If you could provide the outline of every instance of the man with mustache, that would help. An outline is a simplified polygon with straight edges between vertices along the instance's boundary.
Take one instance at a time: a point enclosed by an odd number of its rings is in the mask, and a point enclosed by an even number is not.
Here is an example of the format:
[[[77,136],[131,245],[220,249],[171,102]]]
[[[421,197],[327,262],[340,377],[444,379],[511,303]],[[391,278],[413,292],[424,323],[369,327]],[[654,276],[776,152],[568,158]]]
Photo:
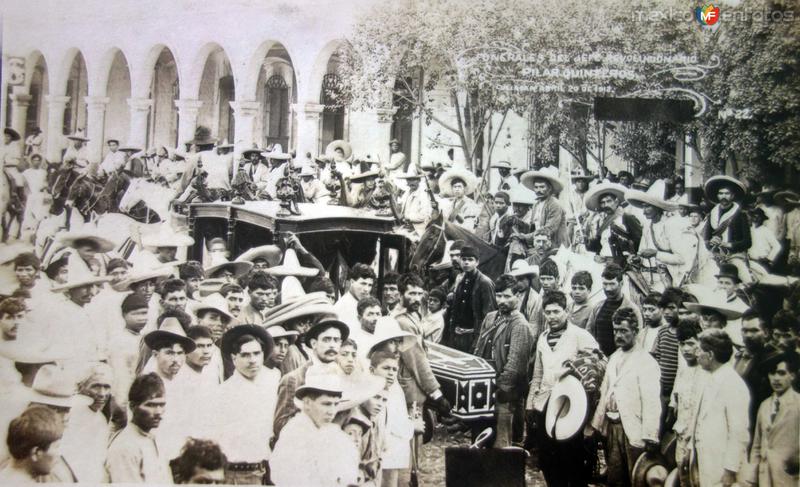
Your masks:
[[[278,370],[265,367],[264,362],[271,354],[274,341],[263,327],[254,325],[240,325],[230,329],[222,338],[222,353],[232,361],[235,368],[234,373],[218,388],[213,415],[219,425],[213,436],[229,459],[225,471],[225,482],[232,484],[261,484],[266,471],[266,462],[270,459],[271,451],[269,446],[273,431],[273,424],[280,374]],[[238,418],[248,418],[244,422]]]
[[[278,398],[273,427],[275,439],[279,438],[280,432],[290,419],[299,412],[294,401],[295,393],[306,381],[306,374],[311,367],[315,366],[332,374],[340,374],[337,360],[342,342],[349,337],[349,327],[343,322],[332,319],[324,319],[310,328],[305,334],[304,338],[306,345],[312,350],[311,359],[298,368],[287,373],[281,378],[278,388]]]
[[[624,307],[616,310],[613,316],[613,333],[616,350],[609,358],[601,388],[601,396],[591,423],[585,429],[585,434],[591,436],[595,430],[606,438],[606,460],[608,467],[608,485],[632,485],[631,476],[635,462],[643,452],[654,453],[659,450],[659,425],[661,414],[660,390],[659,383],[660,373],[658,363],[649,353],[637,345],[636,337],[640,327],[640,317],[630,308]]]
[[[621,264],[625,262],[626,254],[633,254],[637,252],[642,235],[642,227],[638,219],[634,216],[625,212],[621,205],[624,199],[626,188],[620,184],[605,182],[596,185],[587,191],[584,200],[586,208],[600,214],[601,218],[592,219],[593,224],[586,231],[586,246],[587,250],[598,253],[596,260],[611,261]]]
[[[425,351],[424,334],[420,309],[424,295],[424,285],[422,280],[417,274],[404,274],[398,281],[398,286],[403,302],[403,310],[395,317],[402,330],[414,334],[417,338],[417,342],[412,347],[400,352],[400,368],[398,380],[405,394],[407,405],[411,406],[415,402],[422,405],[425,401],[431,402],[440,414],[447,416],[450,412],[451,406],[449,402],[443,395],[438,382],[433,374]]]
[[[531,221],[533,230],[539,230],[543,229],[547,231],[555,248],[559,247],[563,244],[569,244],[568,239],[565,212],[558,199],[558,194],[563,190],[564,185],[560,179],[558,169],[553,166],[548,166],[538,170],[528,171],[521,176],[520,181],[522,185],[536,193],[536,200],[531,211],[532,215]],[[520,236],[530,248],[533,244],[533,234],[527,234]]]
[[[137,483],[172,484],[172,479],[167,458],[156,445],[153,430],[159,427],[166,407],[166,401],[164,383],[157,374],[152,373],[138,376],[131,386],[128,396],[128,400],[132,416],[128,425],[110,442],[107,458],[105,463],[106,481],[110,483]]]
[[[750,283],[752,279],[747,264],[747,253],[752,245],[750,223],[747,214],[737,201],[741,201],[746,192],[743,183],[731,177],[718,175],[712,177],[706,182],[704,190],[707,199],[716,204],[709,213],[708,222],[704,235],[706,246],[715,256],[725,257],[727,262],[735,265],[739,270],[739,275],[743,283]]]
[[[522,431],[522,412],[527,381],[527,367],[532,345],[532,336],[526,319],[518,309],[519,298],[515,290],[516,279],[510,275],[501,275],[495,283],[495,297],[498,309],[487,314],[483,321],[473,353],[485,359],[493,365],[497,375],[496,384],[497,435],[494,447],[501,448],[511,446],[515,422],[518,423],[516,430]]]

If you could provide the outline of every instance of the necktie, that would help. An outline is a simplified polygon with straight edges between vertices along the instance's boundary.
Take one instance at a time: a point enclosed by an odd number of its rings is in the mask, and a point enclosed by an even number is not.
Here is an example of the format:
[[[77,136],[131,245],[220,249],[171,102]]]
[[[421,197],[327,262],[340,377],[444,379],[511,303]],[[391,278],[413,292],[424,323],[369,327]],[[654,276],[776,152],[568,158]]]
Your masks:
[[[775,397],[773,402],[773,406],[772,411],[770,417],[770,424],[774,424],[779,411],[780,404],[779,399],[778,397]]]

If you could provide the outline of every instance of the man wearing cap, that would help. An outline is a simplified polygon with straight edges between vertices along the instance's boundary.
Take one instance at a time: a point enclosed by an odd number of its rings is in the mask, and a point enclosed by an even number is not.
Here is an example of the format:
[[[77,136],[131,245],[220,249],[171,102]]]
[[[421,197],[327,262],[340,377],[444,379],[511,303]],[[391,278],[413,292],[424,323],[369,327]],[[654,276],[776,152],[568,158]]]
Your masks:
[[[136,376],[136,370],[142,338],[141,330],[146,326],[148,315],[148,303],[145,298],[134,293],[125,297],[121,304],[121,312],[124,322],[124,328],[116,332],[111,336],[109,346],[109,363],[112,367],[114,372],[113,388],[112,393],[120,402],[124,406],[129,388]]]
[[[299,332],[292,330],[287,330],[283,327],[279,325],[275,325],[268,328],[268,332],[272,338],[274,343],[274,348],[270,356],[267,358],[266,365],[271,368],[279,371],[283,376],[282,366],[288,354],[290,347],[296,342]]]
[[[312,365],[318,365],[324,370],[334,374],[338,373],[339,368],[336,362],[341,344],[349,335],[349,327],[341,321],[330,319],[325,319],[311,327],[305,335],[305,342],[311,349],[311,359],[300,367],[286,374],[281,378],[278,389],[278,400],[275,412],[274,427],[274,435],[277,439],[286,423],[299,411],[294,402],[295,392],[307,381],[306,374]]]
[[[544,295],[542,304],[547,328],[539,335],[533,348],[534,358],[533,376],[528,393],[525,407],[529,421],[537,425],[536,432],[537,444],[540,454],[540,467],[548,483],[552,485],[578,485],[587,482],[585,468],[586,452],[580,437],[567,441],[556,441],[545,432],[545,406],[550,398],[551,392],[563,372],[563,364],[568,360],[574,359],[580,350],[597,348],[597,343],[589,333],[569,322],[567,311],[567,298],[562,291],[550,291]]]
[[[222,347],[224,356],[232,361],[235,371],[218,389],[213,415],[219,427],[215,437],[228,458],[226,469],[226,484],[262,484],[266,473],[266,464],[270,457],[270,439],[272,435],[280,372],[264,366],[265,359],[272,354],[273,340],[263,327],[254,325],[241,325],[231,329],[223,336]]]
[[[558,169],[552,166],[523,173],[521,180],[522,184],[536,193],[536,201],[533,206],[532,213],[532,229],[545,229],[549,231],[554,247],[558,247],[569,244],[566,226],[565,211],[555,196],[563,189],[563,184],[559,178]],[[526,243],[532,245],[533,234],[524,235]]]
[[[705,195],[715,205],[710,212],[704,238],[707,247],[717,258],[723,258],[737,267],[742,281],[746,283],[751,282],[751,276],[746,264],[746,255],[752,244],[749,220],[746,213],[739,203],[746,193],[744,185],[736,179],[726,176],[713,176],[705,183]]]
[[[457,277],[452,301],[448,308],[445,328],[443,334],[443,343],[469,354],[473,349],[484,316],[496,308],[493,282],[488,277],[478,270],[479,256],[478,251],[472,247],[466,246],[461,249],[460,261],[463,272]]]
[[[108,139],[107,144],[109,151],[104,158],[99,167],[98,175],[102,177],[111,175],[121,169],[125,165],[126,161],[125,153],[119,150],[119,141],[115,139]]]
[[[633,468],[636,461],[643,452],[656,453],[659,447],[659,425],[662,409],[660,399],[659,381],[660,373],[658,364],[649,353],[637,346],[636,336],[640,327],[640,319],[632,308],[619,308],[613,315],[614,339],[617,349],[609,358],[600,391],[601,395],[590,425],[586,426],[585,433],[591,435],[594,429],[607,439],[606,454],[609,485],[630,485]]]
[[[167,400],[163,381],[154,373],[138,376],[131,386],[128,395],[129,407],[132,414],[128,425],[111,440],[105,465],[106,481],[113,483],[130,483],[171,484],[173,479],[168,464],[169,460],[158,443],[154,434],[160,425],[167,406]]]
[[[498,310],[490,312],[485,316],[472,354],[486,359],[496,370],[497,433],[494,448],[504,448],[512,445],[514,429],[522,430],[521,419],[527,385],[528,360],[531,353],[532,338],[528,324],[523,315],[518,310],[518,297],[514,290],[516,282],[513,276],[503,275],[498,278],[495,284],[495,296]],[[520,425],[514,426],[516,420],[520,420]]]
[[[287,423],[275,446],[270,460],[271,478],[276,485],[318,487],[337,485],[356,485],[360,455],[353,442],[341,429],[338,425],[332,423],[337,411],[337,405],[342,396],[342,388],[340,379],[337,375],[321,373],[313,375],[291,395],[291,399],[297,399],[302,402],[302,410]]]

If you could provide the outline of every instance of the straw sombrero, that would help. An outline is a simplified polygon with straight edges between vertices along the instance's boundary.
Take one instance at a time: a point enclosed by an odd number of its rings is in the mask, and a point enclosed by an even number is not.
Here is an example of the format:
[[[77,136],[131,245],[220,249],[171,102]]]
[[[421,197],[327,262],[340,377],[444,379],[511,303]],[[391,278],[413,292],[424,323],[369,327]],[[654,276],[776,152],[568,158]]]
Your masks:
[[[280,265],[268,268],[265,272],[272,275],[279,276],[289,276],[310,277],[315,276],[319,273],[319,269],[300,266],[295,250],[290,248],[285,251],[283,263]]]
[[[265,260],[269,266],[274,266],[280,263],[282,254],[282,252],[278,246],[274,245],[264,245],[252,248],[246,251],[237,257],[234,261],[241,261],[254,262],[257,260]]]
[[[547,435],[557,440],[566,440],[581,432],[588,413],[588,399],[585,391],[579,379],[571,375],[566,375],[557,382],[551,391],[545,414],[545,427]]]
[[[335,140],[328,144],[325,150],[325,155],[329,157],[333,157],[337,148],[341,148],[344,154],[344,158],[347,159],[352,155],[352,149],[351,145],[347,142],[343,140]]]
[[[452,196],[452,181],[455,179],[459,179],[465,182],[465,194],[468,195],[474,192],[477,187],[478,181],[477,177],[471,172],[462,168],[451,168],[444,172],[439,179],[439,185],[442,196]]]
[[[704,186],[704,191],[708,200],[714,203],[718,203],[717,192],[723,187],[728,186],[734,193],[734,200],[740,200],[746,194],[746,189],[743,183],[733,177],[722,175],[718,175],[712,177],[707,180]]]
[[[599,211],[599,200],[606,194],[612,194],[621,202],[624,198],[627,188],[621,184],[605,181],[589,188],[584,197],[584,203],[589,210],[595,211]]]
[[[560,180],[558,167],[552,166],[548,166],[540,169],[526,172],[520,177],[520,182],[529,189],[533,190],[533,185],[536,180],[542,179],[548,182],[552,186],[554,194],[562,191],[564,187],[564,183]]]
[[[676,205],[666,201],[665,197],[666,183],[662,180],[658,180],[645,191],[630,189],[626,191],[625,198],[629,203],[635,207],[640,208],[645,204],[653,206],[665,211],[672,211],[676,209]]]
[[[75,248],[76,241],[84,240],[93,242],[98,248],[100,253],[108,252],[114,249],[116,245],[111,241],[92,233],[83,231],[84,232],[79,231],[77,232],[69,232],[59,236],[58,241],[65,246]]]

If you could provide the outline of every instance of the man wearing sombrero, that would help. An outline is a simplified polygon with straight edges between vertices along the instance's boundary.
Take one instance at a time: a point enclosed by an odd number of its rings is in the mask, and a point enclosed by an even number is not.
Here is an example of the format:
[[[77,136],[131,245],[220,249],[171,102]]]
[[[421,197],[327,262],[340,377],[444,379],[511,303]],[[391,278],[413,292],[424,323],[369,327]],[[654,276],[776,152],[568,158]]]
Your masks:
[[[470,231],[474,231],[482,209],[468,195],[474,192],[478,183],[477,178],[468,170],[456,167],[445,171],[439,179],[439,185],[442,196],[451,198],[443,208],[443,213],[448,222],[457,224]]]
[[[624,211],[621,206],[627,189],[618,183],[603,182],[594,186],[587,191],[584,200],[585,204],[588,209],[597,213],[600,217],[593,220],[586,233],[586,249],[595,252],[605,261],[613,261],[619,264],[624,264],[627,255],[637,253],[642,233],[641,225],[636,217]]]
[[[74,133],[66,137],[71,143],[67,148],[63,155],[61,167],[63,169],[74,169],[80,173],[84,172],[88,165],[88,157],[86,143],[90,140],[81,134],[83,133],[79,130]]]
[[[521,184],[536,193],[537,197],[532,210],[532,220],[533,230],[545,229],[550,232],[554,248],[569,244],[568,239],[564,209],[555,197],[563,190],[564,186],[559,177],[558,169],[552,166],[548,166],[539,170],[528,171],[521,176]],[[522,236],[528,244],[532,245],[533,234]]]
[[[422,235],[429,220],[433,210],[431,206],[431,197],[427,192],[420,184],[422,175],[410,171],[394,177],[406,181],[407,190],[399,199],[398,204],[399,216],[404,224],[414,229],[414,235],[418,237]]]
[[[738,180],[728,176],[719,175],[709,178],[705,185],[705,196],[715,205],[710,212],[704,238],[707,248],[713,252],[716,258],[734,264],[738,269],[743,283],[750,283],[752,279],[747,264],[747,252],[752,245],[749,218],[738,202],[742,200],[746,193],[744,185]]]
[[[511,189],[519,184],[517,177],[512,174],[512,164],[508,161],[499,161],[490,165],[490,168],[497,169],[500,179],[497,186],[497,191],[510,191]]]

